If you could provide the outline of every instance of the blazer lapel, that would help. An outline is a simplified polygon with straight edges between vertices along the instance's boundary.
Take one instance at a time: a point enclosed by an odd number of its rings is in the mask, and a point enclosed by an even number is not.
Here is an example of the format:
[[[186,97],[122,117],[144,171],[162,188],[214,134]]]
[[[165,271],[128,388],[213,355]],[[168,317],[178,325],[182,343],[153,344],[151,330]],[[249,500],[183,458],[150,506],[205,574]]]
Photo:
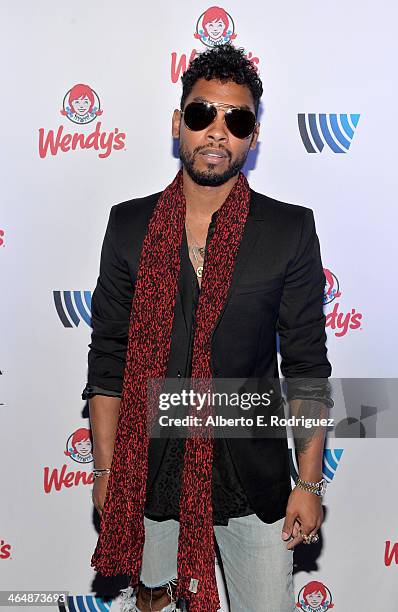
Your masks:
[[[227,305],[236,288],[239,278],[250,260],[250,256],[254,248],[260,234],[260,226],[261,220],[249,215],[247,218],[242,238],[235,261],[231,282],[225,302],[213,330],[213,335],[221,320]]]
[[[215,325],[213,332],[214,333],[222,318],[225,309],[237,285],[240,276],[250,260],[250,255],[254,248],[260,233],[260,224],[262,220],[257,218],[254,213],[254,195],[251,191],[251,197],[249,213],[247,217],[241,241],[236,258],[230,286],[227,295],[225,303]],[[183,232],[181,248],[181,263],[179,283],[180,304],[184,318],[187,334],[188,332],[188,324],[191,320],[189,314],[192,308],[192,289],[191,285],[192,279],[191,271],[188,266],[192,266],[189,257],[188,245],[185,229]]]

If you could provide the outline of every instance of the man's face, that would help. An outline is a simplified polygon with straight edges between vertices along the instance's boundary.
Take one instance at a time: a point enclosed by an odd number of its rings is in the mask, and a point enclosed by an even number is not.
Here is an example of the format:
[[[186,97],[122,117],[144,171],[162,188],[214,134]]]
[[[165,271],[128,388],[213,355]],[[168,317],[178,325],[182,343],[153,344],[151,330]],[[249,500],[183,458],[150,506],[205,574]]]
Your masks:
[[[217,117],[208,127],[200,131],[193,131],[186,127],[183,117],[179,111],[175,110],[173,115],[172,130],[174,138],[179,138],[179,148],[180,158],[187,173],[197,184],[204,186],[220,186],[239,173],[244,164],[250,149],[255,149],[260,126],[256,125],[254,132],[246,139],[238,139],[229,132],[224,119],[224,108],[218,108]],[[218,103],[247,108],[255,112],[252,96],[249,87],[232,82],[222,83],[217,80],[211,80],[199,79],[195,84],[185,103],[185,107],[192,101],[207,101],[211,103]]]

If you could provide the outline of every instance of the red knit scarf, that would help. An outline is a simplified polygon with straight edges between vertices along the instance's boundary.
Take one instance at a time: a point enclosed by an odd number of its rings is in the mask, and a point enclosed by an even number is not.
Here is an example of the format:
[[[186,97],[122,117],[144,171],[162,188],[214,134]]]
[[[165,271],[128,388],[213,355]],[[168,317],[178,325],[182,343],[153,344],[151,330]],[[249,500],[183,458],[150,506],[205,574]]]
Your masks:
[[[186,204],[183,189],[182,169],[171,184],[163,191],[154,209],[143,244],[132,306],[122,395],[111,470],[102,514],[100,536],[90,564],[105,577],[120,574],[132,575],[131,585],[138,584],[145,536],[144,519],[148,465],[149,434],[147,426],[148,410],[147,378],[164,379],[167,370],[175,305],[180,268],[180,251],[185,222]],[[215,571],[215,553],[213,535],[212,488],[213,436],[186,437],[180,501],[180,524],[177,561],[178,584],[176,595],[186,600],[189,612],[216,612],[220,607]],[[197,309],[192,360],[192,379],[211,379],[211,335],[225,303],[249,208],[250,190],[246,177],[241,173],[227,198],[218,211],[214,234],[208,245]]]

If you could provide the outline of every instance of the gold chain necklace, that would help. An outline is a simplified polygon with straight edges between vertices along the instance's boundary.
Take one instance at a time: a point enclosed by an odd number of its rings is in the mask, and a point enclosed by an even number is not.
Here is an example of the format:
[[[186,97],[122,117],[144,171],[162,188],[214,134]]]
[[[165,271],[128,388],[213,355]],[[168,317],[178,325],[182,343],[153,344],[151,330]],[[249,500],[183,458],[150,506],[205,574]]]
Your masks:
[[[205,247],[199,247],[192,233],[187,224],[186,223],[186,227],[191,236],[193,240],[194,244],[191,245],[191,249],[195,259],[197,265],[195,271],[198,278],[202,278],[203,272],[203,268],[205,251]],[[201,263],[198,258],[198,253],[202,259]]]

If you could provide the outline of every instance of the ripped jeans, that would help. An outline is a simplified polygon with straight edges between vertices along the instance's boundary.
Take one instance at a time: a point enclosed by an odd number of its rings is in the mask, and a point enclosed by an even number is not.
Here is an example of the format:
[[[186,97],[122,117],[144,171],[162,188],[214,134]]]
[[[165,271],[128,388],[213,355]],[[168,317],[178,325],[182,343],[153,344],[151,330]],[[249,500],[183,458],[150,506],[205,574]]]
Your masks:
[[[270,524],[262,522],[255,514],[246,516],[229,519],[228,526],[214,524],[214,533],[226,582],[229,604],[229,612],[293,612],[295,608],[292,572],[293,568],[293,550],[286,550],[286,544],[280,539],[284,518]],[[145,517],[145,540],[140,580],[147,587],[169,586],[177,582],[177,554],[179,527],[179,522],[174,520],[154,521]],[[172,601],[162,612],[168,612],[177,609]],[[221,612],[228,612],[228,608],[223,608]]]

